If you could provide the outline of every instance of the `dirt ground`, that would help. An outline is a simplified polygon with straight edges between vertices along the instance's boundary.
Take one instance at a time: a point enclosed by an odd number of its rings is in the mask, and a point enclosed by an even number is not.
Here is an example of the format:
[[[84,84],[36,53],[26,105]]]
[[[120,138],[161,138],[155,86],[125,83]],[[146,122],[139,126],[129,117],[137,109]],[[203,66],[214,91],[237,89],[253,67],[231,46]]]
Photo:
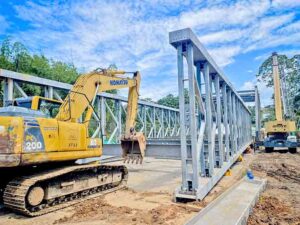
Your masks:
[[[266,189],[261,196],[253,211],[253,213],[249,218],[248,225],[300,225],[300,154],[298,149],[298,154],[281,153],[277,152],[272,154],[260,153],[256,154],[256,158],[252,163],[251,167],[255,175],[266,178],[268,183]]]
[[[91,225],[126,224],[131,224],[135,225],[140,224],[156,224],[171,225],[184,224],[205,206],[245,175],[246,168],[252,167],[255,175],[267,178],[268,182],[267,188],[260,199],[253,212],[253,214],[248,221],[248,225],[261,224],[279,225],[288,224],[300,224],[300,208],[299,167],[300,153],[295,155],[274,153],[274,154],[257,153],[244,155],[244,160],[235,164],[232,169],[232,175],[223,177],[217,185],[202,202],[176,203],[172,202],[174,189],[180,184],[180,161],[176,160],[165,160],[149,159],[141,166],[129,165],[129,180],[127,189],[117,191],[94,199],[88,200],[74,206],[35,218],[28,218],[14,213],[4,209],[0,209],[0,224],[11,225],[30,225],[35,224],[44,225],[53,224],[80,225],[87,224]]]

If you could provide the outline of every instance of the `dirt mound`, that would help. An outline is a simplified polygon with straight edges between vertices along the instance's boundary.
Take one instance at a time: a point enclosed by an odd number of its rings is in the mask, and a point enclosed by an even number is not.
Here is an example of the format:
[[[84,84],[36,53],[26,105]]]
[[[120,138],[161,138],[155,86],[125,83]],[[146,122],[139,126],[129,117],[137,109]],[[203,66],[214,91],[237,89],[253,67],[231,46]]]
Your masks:
[[[117,207],[110,204],[109,204],[104,197],[100,198],[92,199],[77,205],[74,208],[73,215],[64,217],[56,221],[55,224],[70,223],[74,224],[75,223],[87,222],[92,220],[96,220],[100,222],[99,224],[150,224],[148,225],[157,224],[162,224],[175,225],[177,220],[183,215],[189,214],[196,210],[184,205],[161,205],[158,207],[149,210],[135,209],[130,208],[125,206],[121,206]]]
[[[291,211],[290,208],[280,201],[275,197],[262,197],[257,204],[254,209],[253,214],[249,217],[248,224],[249,225],[266,224],[270,225],[289,224],[297,224],[298,221],[299,223],[299,218],[291,216],[290,215]]]
[[[288,153],[286,154],[274,153],[270,154],[262,153],[257,155],[257,160],[255,160],[251,166],[254,174],[265,177],[268,181],[267,188],[256,205],[251,216],[249,218],[248,225],[300,225],[300,154],[293,155]]]
[[[163,205],[149,211],[144,211],[138,219],[142,219],[140,220],[141,224],[170,224],[174,225],[178,223],[176,223],[176,218],[179,218],[181,214],[186,213],[191,213],[190,209],[176,205]]]
[[[274,159],[270,158],[269,154],[266,159],[261,161],[257,161],[252,165],[252,169],[261,172],[265,172],[267,176],[273,177],[277,179],[279,181],[284,181],[288,180],[292,182],[295,182],[300,183],[300,174],[298,162],[294,163],[294,160],[289,160],[289,157],[285,156],[282,156],[282,154],[275,154]],[[288,156],[293,156],[289,154],[288,154]],[[298,159],[300,158],[295,155]]]

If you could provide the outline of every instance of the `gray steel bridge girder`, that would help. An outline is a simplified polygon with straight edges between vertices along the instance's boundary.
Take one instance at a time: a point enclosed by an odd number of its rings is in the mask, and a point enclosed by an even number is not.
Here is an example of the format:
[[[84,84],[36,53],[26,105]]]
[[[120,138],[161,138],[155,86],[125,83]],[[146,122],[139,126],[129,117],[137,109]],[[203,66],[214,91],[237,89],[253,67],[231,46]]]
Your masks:
[[[177,49],[178,86],[179,92],[180,135],[181,143],[180,147],[182,163],[182,185],[176,190],[175,194],[177,198],[185,198],[200,199],[204,197],[203,193],[208,193],[210,189],[222,176],[251,142],[251,121],[250,112],[237,92],[202,45],[194,34],[190,29],[184,29],[169,33],[170,44]],[[188,87],[189,97],[188,103],[186,103],[183,94],[186,87]],[[200,90],[202,101],[196,101],[197,97],[196,90]],[[187,76],[184,72],[184,59],[186,59],[187,67]],[[206,109],[202,110],[201,106],[203,100]],[[187,134],[186,128],[189,127],[189,133]],[[201,88],[201,80],[204,81]],[[204,125],[204,129],[200,128]]]

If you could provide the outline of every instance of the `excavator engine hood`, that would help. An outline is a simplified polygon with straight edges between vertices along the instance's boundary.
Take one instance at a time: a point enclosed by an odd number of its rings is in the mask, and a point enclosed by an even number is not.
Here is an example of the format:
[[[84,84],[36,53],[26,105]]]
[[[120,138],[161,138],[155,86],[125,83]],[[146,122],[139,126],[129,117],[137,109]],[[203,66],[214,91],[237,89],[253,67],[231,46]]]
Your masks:
[[[124,158],[124,162],[126,163],[132,162],[132,163],[136,162],[137,164],[142,162],[145,155],[146,143],[146,139],[143,133],[141,132],[137,132],[126,137],[125,135],[121,137],[122,157]]]

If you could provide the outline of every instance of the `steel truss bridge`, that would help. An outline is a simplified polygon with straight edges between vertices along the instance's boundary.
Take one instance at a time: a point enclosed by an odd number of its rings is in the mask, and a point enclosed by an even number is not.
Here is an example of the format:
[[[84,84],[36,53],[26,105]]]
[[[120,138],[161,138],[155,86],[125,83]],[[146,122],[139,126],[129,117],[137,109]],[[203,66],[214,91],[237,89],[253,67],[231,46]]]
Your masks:
[[[146,156],[182,159],[182,184],[176,191],[176,198],[203,199],[205,196],[231,166],[245,149],[253,141],[251,131],[251,117],[249,109],[245,106],[245,102],[255,102],[256,114],[256,131],[258,135],[260,128],[260,99],[257,89],[237,92],[229,81],[194,34],[189,28],[169,33],[170,44],[177,50],[178,83],[180,107],[177,109],[146,101],[139,100],[137,124],[137,131],[143,131],[147,139],[147,147]],[[127,98],[114,94],[102,93],[97,95],[94,107],[101,121],[97,121],[95,116],[96,125],[93,136],[102,135],[104,139],[104,154],[121,156],[121,150],[118,144],[125,124]],[[39,87],[45,97],[61,100],[73,86],[69,84],[20,73],[0,69],[0,79],[3,86],[3,106],[17,97],[28,97],[26,90],[26,84]],[[187,104],[183,95],[185,86],[189,91],[189,100]],[[184,72],[184,58],[187,63],[187,76]]]

